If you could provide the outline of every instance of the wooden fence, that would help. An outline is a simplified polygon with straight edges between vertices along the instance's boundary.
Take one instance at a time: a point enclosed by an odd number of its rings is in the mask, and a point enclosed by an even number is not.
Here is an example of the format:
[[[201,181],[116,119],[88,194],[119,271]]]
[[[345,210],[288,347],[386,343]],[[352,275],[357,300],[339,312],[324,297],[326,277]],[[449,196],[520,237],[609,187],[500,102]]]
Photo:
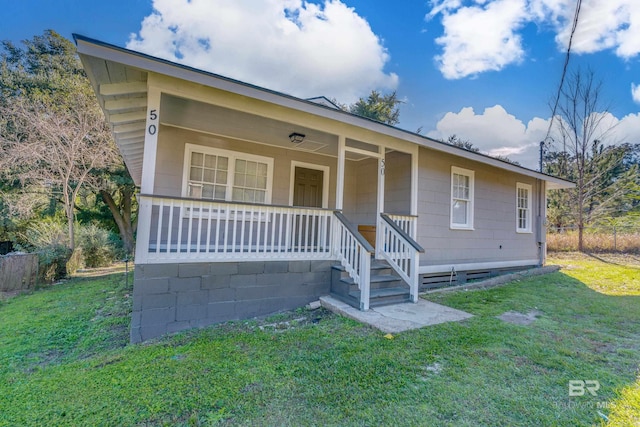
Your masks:
[[[32,289],[36,284],[38,273],[38,254],[15,254],[0,256],[0,291],[11,291]]]

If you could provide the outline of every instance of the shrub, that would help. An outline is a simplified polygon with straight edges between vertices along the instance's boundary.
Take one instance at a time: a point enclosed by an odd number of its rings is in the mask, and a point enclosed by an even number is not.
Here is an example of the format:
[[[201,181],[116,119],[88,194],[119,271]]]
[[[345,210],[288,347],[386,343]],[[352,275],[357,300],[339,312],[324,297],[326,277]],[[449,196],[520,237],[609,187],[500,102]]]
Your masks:
[[[21,236],[27,246],[37,250],[45,248],[61,246],[68,246],[68,231],[66,227],[66,224],[54,218],[45,218],[29,225]]]
[[[90,224],[79,227],[77,243],[82,248],[82,252],[84,256],[84,265],[91,268],[107,266],[111,264],[116,258],[116,252],[112,237],[110,232],[94,224]]]
[[[39,249],[37,252],[39,257],[39,281],[43,281],[49,283],[67,276],[67,262],[71,255],[71,251],[66,245],[51,245]]]
[[[69,275],[74,275],[79,269],[83,268],[84,264],[84,255],[83,251],[81,247],[77,247],[71,254],[66,264],[66,270]]]
[[[71,255],[71,251],[67,246],[68,239],[67,234],[66,225],[55,218],[46,218],[29,225],[21,236],[22,240],[26,243],[24,246],[18,246],[18,250],[23,250],[29,252],[37,252],[39,259],[39,281],[49,283],[67,276],[67,262]]]

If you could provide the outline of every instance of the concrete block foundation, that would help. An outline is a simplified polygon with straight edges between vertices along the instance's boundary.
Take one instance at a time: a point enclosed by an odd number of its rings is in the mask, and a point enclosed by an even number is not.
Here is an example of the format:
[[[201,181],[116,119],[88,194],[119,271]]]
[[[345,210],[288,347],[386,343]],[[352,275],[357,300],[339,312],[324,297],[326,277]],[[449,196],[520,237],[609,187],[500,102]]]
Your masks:
[[[165,334],[231,320],[245,319],[300,307],[330,292],[331,270],[331,261],[294,261],[161,264],[136,265],[135,272],[130,342],[137,343],[157,337]]]

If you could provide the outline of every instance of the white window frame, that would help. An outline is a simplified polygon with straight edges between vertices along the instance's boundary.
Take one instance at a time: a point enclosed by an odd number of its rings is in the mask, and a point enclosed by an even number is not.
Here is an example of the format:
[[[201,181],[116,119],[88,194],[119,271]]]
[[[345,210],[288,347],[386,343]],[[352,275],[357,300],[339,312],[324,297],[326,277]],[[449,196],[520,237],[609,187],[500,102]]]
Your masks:
[[[516,233],[532,233],[532,185],[518,182],[516,184],[515,204],[516,208],[515,212],[516,228]],[[519,218],[520,218],[519,213],[520,209],[519,202],[519,193],[518,195],[520,189],[523,189],[527,191],[527,196],[526,221],[526,227],[522,228],[520,227]]]
[[[254,204],[271,204],[273,181],[274,158],[239,152],[194,144],[186,143],[185,148],[183,171],[183,175],[182,196],[186,198],[188,195],[189,175],[191,163],[191,154],[194,152],[225,157],[229,158],[228,179],[226,184],[225,201],[229,202],[248,203],[241,201],[234,201],[232,197],[235,175],[235,164],[237,159],[259,162],[267,164],[267,181],[265,199],[264,203],[251,203]],[[202,199],[208,201],[216,201],[216,199]]]
[[[457,230],[474,230],[474,198],[475,176],[475,172],[472,170],[465,169],[455,166],[451,166],[450,185],[450,228]],[[453,223],[454,211],[453,212],[454,203],[454,174],[466,176],[469,178],[469,198],[467,201],[467,223],[463,224]]]

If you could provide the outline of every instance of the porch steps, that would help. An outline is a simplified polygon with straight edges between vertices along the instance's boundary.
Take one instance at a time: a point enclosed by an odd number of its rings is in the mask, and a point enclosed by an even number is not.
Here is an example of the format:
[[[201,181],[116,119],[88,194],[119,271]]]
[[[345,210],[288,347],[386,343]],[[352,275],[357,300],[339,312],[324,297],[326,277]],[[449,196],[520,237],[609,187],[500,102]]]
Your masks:
[[[385,261],[376,260],[372,261],[370,277],[370,297],[369,304],[370,308],[378,307],[410,301],[410,294],[408,285],[399,277]],[[360,308],[360,290],[351,277],[347,273],[342,265],[334,265],[332,268],[331,292],[333,296],[343,301],[356,308]]]

